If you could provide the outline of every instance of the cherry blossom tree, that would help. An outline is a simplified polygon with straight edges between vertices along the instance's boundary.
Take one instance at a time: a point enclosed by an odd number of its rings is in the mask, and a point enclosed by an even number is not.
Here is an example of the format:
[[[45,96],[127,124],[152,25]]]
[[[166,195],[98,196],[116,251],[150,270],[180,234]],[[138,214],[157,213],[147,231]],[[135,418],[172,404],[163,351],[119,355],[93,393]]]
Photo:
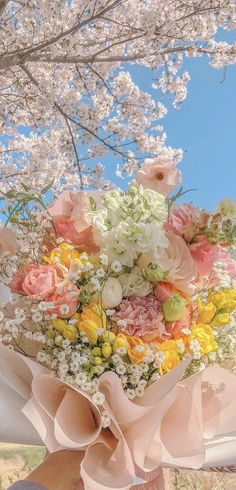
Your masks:
[[[236,44],[215,40],[216,34],[236,27],[236,5],[234,0],[63,0],[0,0],[0,99],[1,121],[0,148],[0,179],[2,188],[6,190],[13,185],[18,185],[29,177],[31,187],[44,186],[54,177],[54,185],[60,187],[110,186],[103,176],[103,166],[100,162],[115,156],[118,164],[117,174],[121,176],[126,174],[131,175],[133,171],[145,157],[159,154],[165,145],[166,135],[159,121],[166,115],[167,109],[158,99],[160,92],[173,94],[173,104],[177,108],[186,97],[189,78],[185,65],[187,58],[207,56],[212,67],[226,69],[228,65],[236,62]],[[151,69],[153,81],[152,88],[156,89],[156,98],[141,89],[131,75],[133,64]],[[169,156],[179,162],[182,156],[182,151],[168,148]]]

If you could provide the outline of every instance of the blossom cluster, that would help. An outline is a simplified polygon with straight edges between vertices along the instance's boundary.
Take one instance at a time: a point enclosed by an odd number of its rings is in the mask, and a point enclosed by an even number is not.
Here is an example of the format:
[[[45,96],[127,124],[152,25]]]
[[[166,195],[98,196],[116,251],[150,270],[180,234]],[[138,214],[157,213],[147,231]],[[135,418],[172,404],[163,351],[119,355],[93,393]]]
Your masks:
[[[97,379],[106,371],[114,371],[120,378],[125,392],[130,399],[142,396],[146,387],[179,364],[185,358],[191,356],[190,370],[196,371],[211,363],[219,363],[229,355],[236,343],[236,290],[234,284],[236,265],[231,253],[236,241],[236,204],[226,199],[221,201],[215,213],[209,213],[190,204],[172,205],[177,199],[169,194],[182,180],[177,164],[165,157],[149,159],[139,168],[136,178],[126,192],[116,189],[105,192],[66,191],[51,204],[40,210],[29,205],[23,192],[21,205],[12,204],[6,225],[0,232],[1,261],[0,266],[1,280],[17,298],[2,308],[0,315],[1,340],[22,353],[34,357],[62,379],[78,387],[102,405],[103,397],[97,391]],[[110,424],[104,411],[104,427]],[[43,203],[39,196],[34,196],[38,203]]]

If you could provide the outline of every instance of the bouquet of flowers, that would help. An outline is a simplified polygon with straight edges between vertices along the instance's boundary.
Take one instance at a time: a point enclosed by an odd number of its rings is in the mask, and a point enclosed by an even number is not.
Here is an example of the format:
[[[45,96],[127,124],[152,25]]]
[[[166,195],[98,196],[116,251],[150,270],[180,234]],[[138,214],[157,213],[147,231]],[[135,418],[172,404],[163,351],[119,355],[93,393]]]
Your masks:
[[[236,442],[229,438],[236,429],[232,391],[236,386],[236,377],[218,366],[231,358],[236,344],[236,291],[234,284],[236,265],[232,254],[236,241],[236,203],[226,199],[221,201],[216,212],[210,213],[191,204],[178,204],[178,198],[184,194],[182,187],[173,195],[174,188],[181,183],[181,175],[174,162],[164,154],[154,159],[147,159],[138,169],[135,180],[126,191],[115,189],[104,191],[67,190],[47,205],[50,186],[37,193],[24,185],[21,192],[13,189],[3,196],[7,200],[6,221],[0,232],[0,280],[12,295],[0,311],[1,360],[0,369],[5,385],[11,386],[22,398],[19,406],[31,422],[50,451],[68,447],[86,451],[81,470],[85,489],[130,489],[136,476],[147,482],[156,480],[155,489],[161,484],[160,465],[196,467],[216,465],[222,462],[216,450],[220,445],[222,457],[222,436],[228,436],[224,448],[236,463]],[[7,424],[0,432],[0,438],[15,437]],[[19,386],[23,379],[29,389],[24,397]],[[177,445],[179,436],[182,440],[181,448]],[[28,425],[27,429],[38,440]]]

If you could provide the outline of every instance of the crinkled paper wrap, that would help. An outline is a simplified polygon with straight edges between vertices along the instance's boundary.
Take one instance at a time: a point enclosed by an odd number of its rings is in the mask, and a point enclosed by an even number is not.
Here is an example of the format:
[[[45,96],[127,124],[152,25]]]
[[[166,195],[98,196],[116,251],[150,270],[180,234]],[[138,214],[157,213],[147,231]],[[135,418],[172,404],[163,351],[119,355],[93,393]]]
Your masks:
[[[85,490],[121,490],[136,489],[159,490],[164,488],[161,467],[166,466],[198,469],[202,467],[235,465],[236,461],[236,376],[221,367],[210,367],[201,372],[181,381],[189,360],[185,361],[147,388],[142,399],[129,400],[123,390],[119,377],[114,372],[106,372],[100,377],[98,389],[105,395],[105,408],[112,421],[110,429],[102,429],[100,412],[97,407],[86,394],[51,375],[48,369],[0,344],[0,441],[32,444],[44,444],[50,452],[66,448],[84,451],[84,458],[81,465],[81,473]],[[134,485],[136,477],[147,482],[142,485]]]

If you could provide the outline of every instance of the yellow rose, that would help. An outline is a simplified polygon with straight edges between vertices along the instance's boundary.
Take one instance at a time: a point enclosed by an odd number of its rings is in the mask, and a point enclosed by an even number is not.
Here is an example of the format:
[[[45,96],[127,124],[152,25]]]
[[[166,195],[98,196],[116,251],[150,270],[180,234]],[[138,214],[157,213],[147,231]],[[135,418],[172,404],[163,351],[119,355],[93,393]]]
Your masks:
[[[201,355],[204,355],[217,349],[217,343],[216,343],[213,330],[210,325],[201,323],[197,324],[193,324],[191,328],[191,335],[187,337],[187,341],[189,348],[190,352],[192,352],[190,346],[191,339],[192,340],[197,340],[200,346],[200,351]]]
[[[211,321],[215,315],[215,314],[217,310],[216,306],[211,302],[204,304],[202,302],[200,298],[198,300],[198,319],[199,323],[207,323]]]
[[[147,348],[143,341],[139,338],[138,338],[132,336],[128,337],[127,336],[128,344],[128,354],[130,361],[134,364],[142,362],[144,357],[145,357]]]
[[[113,350],[115,353],[117,349],[125,347],[127,350],[128,352],[129,344],[127,338],[125,335],[120,333],[120,335],[119,333],[114,341],[113,346]]]
[[[162,375],[166,372],[170,371],[180,363],[180,359],[178,353],[178,347],[175,341],[173,340],[168,340],[170,341],[166,341],[161,344],[158,350],[162,352],[165,356],[165,358],[161,364],[159,370],[160,368],[160,374]]]
[[[72,325],[67,324],[63,331],[63,336],[67,339],[73,342],[74,341],[76,341],[78,337],[78,331],[76,327]]]

